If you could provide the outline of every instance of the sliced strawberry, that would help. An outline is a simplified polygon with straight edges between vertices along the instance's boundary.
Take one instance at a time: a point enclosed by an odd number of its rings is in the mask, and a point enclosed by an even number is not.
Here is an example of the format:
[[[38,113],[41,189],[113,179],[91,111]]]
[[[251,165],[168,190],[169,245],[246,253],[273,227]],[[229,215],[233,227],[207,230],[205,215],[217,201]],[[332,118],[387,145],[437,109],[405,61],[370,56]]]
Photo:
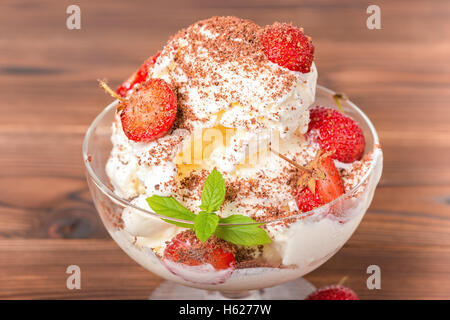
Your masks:
[[[337,110],[320,106],[317,106],[310,110],[310,121],[308,131],[308,135],[311,135],[311,130],[317,130],[318,134],[315,136],[322,150],[332,152],[332,156],[333,158],[345,163],[349,163],[356,160],[360,160],[363,154],[365,146],[365,141],[363,133],[361,129],[355,121]]]
[[[318,192],[313,193],[308,187],[304,187],[298,192],[296,200],[297,201],[297,205],[301,212],[307,212],[323,205],[324,205],[324,203],[321,197]],[[318,188],[318,183],[319,182],[315,181],[315,185],[316,191]]]
[[[323,201],[327,203],[335,199],[346,192],[340,175],[331,157],[330,156],[322,157],[319,165],[319,169],[325,174],[325,179],[318,179],[316,182],[318,187],[317,189]]]
[[[236,268],[235,263],[235,257],[232,247],[227,243],[213,236],[204,243],[197,239],[193,231],[189,230],[180,233],[169,243],[164,252],[162,261],[167,268],[173,273],[183,278],[184,280],[196,283],[209,284],[215,284],[222,283],[228,279]]]
[[[334,286],[329,286],[319,289],[308,296],[305,300],[360,300],[357,294],[352,290],[348,288],[341,285],[332,285]]]
[[[157,54],[147,59],[135,73],[134,73],[125,81],[117,88],[116,92],[123,97],[129,95],[136,84],[139,84],[147,80],[148,74],[148,70],[150,66],[154,65],[161,52],[158,52]]]
[[[176,116],[177,110],[177,101],[175,93],[169,85],[162,79],[151,79],[146,82],[129,96],[128,100],[122,103],[122,109],[120,115],[123,129],[126,136],[131,140],[138,142],[147,142],[152,141],[166,134],[172,126]]]
[[[298,182],[297,205],[302,212],[306,212],[332,201],[345,193],[344,185],[339,173],[332,159],[329,154],[319,151],[315,159],[306,166],[307,171],[302,172]]]
[[[265,28],[261,37],[261,41],[265,55],[267,56],[269,60],[281,66],[293,71],[299,71],[303,73],[309,73],[314,57],[314,47],[310,38],[303,33],[303,29],[295,27],[289,24],[283,23],[274,23],[274,24]]]

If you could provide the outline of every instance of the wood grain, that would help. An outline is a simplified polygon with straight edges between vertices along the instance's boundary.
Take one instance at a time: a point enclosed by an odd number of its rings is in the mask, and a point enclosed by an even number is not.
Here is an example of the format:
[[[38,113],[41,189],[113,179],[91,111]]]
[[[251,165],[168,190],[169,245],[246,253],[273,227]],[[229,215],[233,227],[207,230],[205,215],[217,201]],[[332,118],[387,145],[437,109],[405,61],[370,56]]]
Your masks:
[[[199,19],[217,15],[235,15],[251,19],[262,25],[278,20],[302,25],[314,39],[320,84],[344,92],[368,114],[378,130],[383,146],[385,161],[383,176],[371,207],[355,234],[339,253],[323,266],[305,277],[318,286],[337,282],[345,275],[349,276],[348,284],[364,298],[379,299],[450,299],[450,108],[450,2],[437,0],[411,3],[407,1],[378,1],[382,14],[382,29],[371,31],[365,27],[367,1],[348,0],[336,2],[331,0],[309,1],[213,1],[209,0],[152,2],[146,1],[77,1],[82,11],[82,30],[69,31],[65,26],[67,2],[59,1],[27,1],[5,0],[0,11],[0,208],[0,298],[34,299],[38,298],[145,299],[161,280],[135,263],[109,238],[96,213],[87,189],[81,156],[82,138],[91,120],[111,100],[97,89],[96,78],[107,78],[114,86],[128,76],[145,58],[158,50],[173,33]],[[82,291],[67,291],[65,268],[75,263],[82,268]],[[373,263],[382,268],[382,290],[366,289],[366,268]]]

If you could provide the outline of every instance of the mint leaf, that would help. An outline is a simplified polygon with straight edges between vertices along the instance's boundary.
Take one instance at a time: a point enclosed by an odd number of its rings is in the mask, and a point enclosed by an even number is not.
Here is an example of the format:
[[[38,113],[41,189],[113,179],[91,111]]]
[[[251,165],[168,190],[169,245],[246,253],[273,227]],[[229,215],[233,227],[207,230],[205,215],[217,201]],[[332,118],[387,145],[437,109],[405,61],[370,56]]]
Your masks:
[[[252,246],[257,245],[261,245],[266,244],[271,242],[270,238],[265,231],[256,225],[249,225],[247,226],[218,226],[214,234],[219,238],[237,245]]]
[[[231,215],[225,218],[220,218],[220,221],[218,221],[222,224],[241,224],[256,223],[256,221],[248,216],[240,215],[234,214],[236,215]],[[256,224],[254,225],[259,226],[263,224],[264,223],[259,223],[261,224]]]
[[[214,212],[219,210],[225,198],[226,191],[225,182],[222,176],[215,168],[206,179],[203,188],[200,208],[204,210],[197,215],[186,208],[173,197],[165,197],[154,195],[146,199],[151,209],[156,213],[163,216],[195,222],[192,224],[162,219],[167,222],[185,228],[193,228],[198,239],[203,242],[209,239],[212,234],[226,241],[239,245],[250,246],[267,244],[272,241],[264,229],[260,228],[263,223],[258,223],[249,217],[241,215],[232,215],[226,218],[219,218]],[[238,224],[233,226],[219,226],[218,223],[225,224]]]
[[[201,242],[205,242],[215,231],[219,221],[219,217],[215,214],[202,211],[196,217],[194,221],[194,229],[197,237]]]
[[[272,242],[265,230],[259,227],[262,224],[253,224],[251,225],[221,226],[217,226],[216,230],[214,233],[217,237],[229,242],[239,245],[250,246],[266,244]],[[255,223],[256,221],[246,216],[240,215],[233,215],[226,218],[220,219],[219,223],[228,223],[232,224],[247,223]]]
[[[146,199],[146,200],[152,210],[156,213],[167,217],[185,220],[190,221],[194,221],[196,215],[179,203],[175,198],[171,197],[166,197],[154,195]],[[163,219],[165,221],[181,227],[189,228],[193,228],[193,225],[169,220]]]
[[[164,221],[171,224],[178,226],[178,227],[187,228],[193,229],[194,228],[194,224],[189,224],[181,222],[165,219],[161,219]]]
[[[207,178],[204,183],[201,198],[201,203],[200,208],[206,211],[206,212],[211,213],[219,210],[225,198],[226,190],[224,178],[222,177],[221,173],[214,169]]]

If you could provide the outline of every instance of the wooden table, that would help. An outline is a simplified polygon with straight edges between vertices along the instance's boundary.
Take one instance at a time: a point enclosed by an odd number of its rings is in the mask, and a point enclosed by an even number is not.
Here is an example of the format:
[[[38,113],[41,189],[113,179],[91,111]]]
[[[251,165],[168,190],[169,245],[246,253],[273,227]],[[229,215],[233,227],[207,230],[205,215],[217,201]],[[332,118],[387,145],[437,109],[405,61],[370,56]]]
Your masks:
[[[276,20],[293,22],[304,27],[314,39],[320,84],[344,92],[368,114],[380,134],[385,158],[383,176],[371,207],[356,233],[339,253],[317,270],[305,277],[317,286],[337,283],[344,275],[349,277],[347,284],[358,292],[362,298],[381,299],[407,299],[450,298],[450,22],[450,1],[444,1],[376,1],[381,8],[382,30],[366,29],[368,1],[278,1],[268,0],[256,2],[228,0],[226,5],[211,0],[150,2],[140,1],[75,1],[81,6],[82,30],[68,30],[65,23],[68,1],[28,1],[2,0],[0,23],[0,298],[126,298],[145,299],[162,280],[136,264],[108,236],[95,211],[85,181],[81,150],[83,136],[91,121],[111,99],[97,88],[96,78],[107,78],[114,86],[127,77],[147,57],[163,46],[171,34],[197,20],[215,15],[236,15],[251,19],[264,26]],[[82,272],[82,290],[66,290],[66,267],[72,264],[80,265]],[[382,273],[382,290],[368,290],[366,268],[372,264],[380,265]]]

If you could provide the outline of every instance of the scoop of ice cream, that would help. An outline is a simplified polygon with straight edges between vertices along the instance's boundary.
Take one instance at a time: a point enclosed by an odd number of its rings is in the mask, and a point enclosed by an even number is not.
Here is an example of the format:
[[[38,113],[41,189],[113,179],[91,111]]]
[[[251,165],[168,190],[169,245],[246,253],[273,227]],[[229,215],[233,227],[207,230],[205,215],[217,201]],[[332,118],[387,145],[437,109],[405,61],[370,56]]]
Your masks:
[[[237,129],[246,133],[238,138],[240,143],[244,145],[264,130],[277,131],[283,139],[287,139],[297,130],[302,133],[306,132],[309,119],[307,109],[314,100],[317,77],[317,69],[313,63],[310,72],[304,73],[289,70],[269,61],[264,53],[260,39],[264,29],[252,22],[234,17],[214,17],[196,23],[178,33],[168,42],[155,64],[149,68],[149,77],[163,78],[177,90],[179,97],[178,106],[181,111],[178,125],[189,129],[191,133],[198,130],[220,126]],[[232,155],[222,160],[233,165],[223,165],[224,169],[233,170],[238,155]],[[246,152],[245,146],[240,152]]]
[[[187,176],[192,171],[217,169],[224,173],[232,173],[240,170],[239,166],[254,153],[261,152],[261,146],[267,146],[273,136],[287,141],[297,133],[304,133],[307,129],[309,114],[307,109],[314,100],[317,77],[317,71],[314,63],[309,74],[288,70],[268,60],[260,42],[263,28],[250,21],[232,17],[214,17],[196,23],[180,31],[166,44],[156,62],[148,67],[148,78],[161,78],[170,84],[178,94],[178,113],[172,132],[166,136],[150,143],[137,143],[127,140],[120,128],[120,120],[116,119],[113,134],[113,150],[107,171],[117,192],[126,197],[132,197],[143,193],[149,195],[155,194],[170,195],[177,189],[177,175]],[[196,159],[190,150],[200,151],[200,160],[193,164]],[[204,141],[208,136],[212,140],[224,142],[217,145]],[[195,150],[194,143],[200,146]],[[219,133],[218,139],[214,132]]]
[[[309,114],[308,109],[315,99],[317,69],[313,62],[308,73],[289,70],[268,60],[259,40],[263,29],[250,21],[231,17],[214,17],[196,23],[179,32],[169,40],[154,63],[148,64],[148,78],[159,78],[168,82],[177,94],[177,117],[171,130],[164,136],[151,142],[134,142],[125,137],[119,116],[114,120],[112,136],[113,149],[106,170],[116,193],[120,196],[131,199],[133,205],[150,211],[146,198],[153,195],[172,196],[194,213],[198,213],[204,181],[214,167],[224,176],[227,190],[225,200],[218,213],[222,218],[236,213],[249,216],[261,222],[293,217],[299,213],[295,198],[298,186],[299,169],[270,151],[269,147],[300,165],[304,165],[313,159],[320,146],[316,141],[302,135],[308,130]],[[305,273],[323,262],[346,241],[356,227],[367,207],[354,207],[351,211],[359,214],[347,219],[330,217],[316,221],[314,216],[307,221],[277,221],[268,225],[266,229],[272,240],[259,254],[270,265],[296,265]],[[161,256],[170,241],[183,229],[136,209],[126,208],[122,215],[126,233],[133,235],[133,245],[149,249]],[[368,170],[370,160],[349,164],[336,163],[347,191],[353,188]],[[177,265],[166,265],[174,274],[187,273],[190,280],[200,270],[194,269],[179,270]],[[329,213],[318,210],[322,218]],[[210,272],[202,268],[199,272]]]

